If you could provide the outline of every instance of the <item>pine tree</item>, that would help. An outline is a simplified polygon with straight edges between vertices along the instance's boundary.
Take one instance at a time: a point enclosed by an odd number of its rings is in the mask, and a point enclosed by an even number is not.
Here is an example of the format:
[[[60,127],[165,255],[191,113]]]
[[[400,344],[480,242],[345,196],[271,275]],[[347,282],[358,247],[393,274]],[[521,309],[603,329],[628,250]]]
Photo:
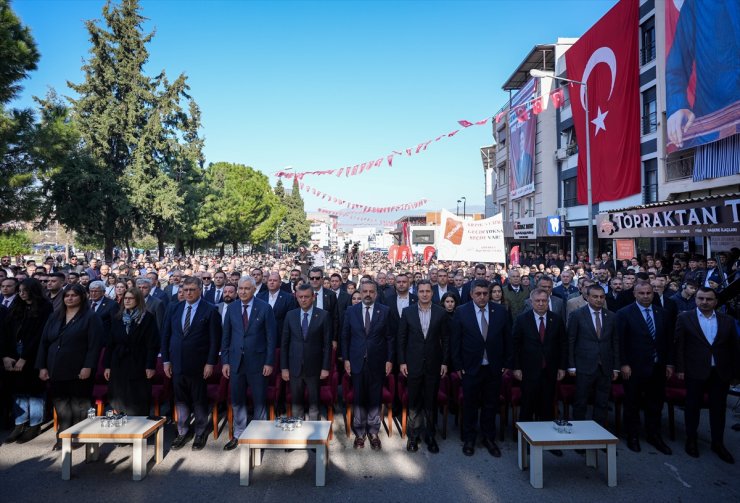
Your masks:
[[[300,194],[298,179],[294,178],[291,193],[284,197],[284,203],[287,211],[285,216],[284,223],[280,225],[279,232],[279,238],[281,242],[294,248],[303,245],[307,245],[310,240],[310,223],[307,219],[304,207],[304,202]]]

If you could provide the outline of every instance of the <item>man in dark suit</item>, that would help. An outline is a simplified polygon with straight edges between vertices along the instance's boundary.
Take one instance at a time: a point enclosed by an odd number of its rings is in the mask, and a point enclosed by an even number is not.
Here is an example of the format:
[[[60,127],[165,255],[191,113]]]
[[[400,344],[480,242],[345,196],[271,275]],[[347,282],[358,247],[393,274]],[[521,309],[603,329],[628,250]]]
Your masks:
[[[289,276],[289,281],[281,284],[281,290],[285,291],[292,294],[295,292],[295,288],[298,282],[301,278],[301,272],[299,268],[295,268],[290,271]]]
[[[150,279],[151,283],[150,295],[155,298],[159,299],[163,303],[166,309],[168,303],[170,299],[160,287],[159,282],[159,275],[155,272],[151,272],[146,274],[146,278]]]
[[[552,295],[553,285],[553,281],[550,277],[543,275],[536,281],[536,288],[544,290],[548,293],[549,297],[548,304],[548,309],[558,315],[567,323],[566,304],[558,297]],[[532,309],[531,299],[526,299],[524,305],[522,312],[525,312]]]
[[[454,286],[449,284],[449,275],[447,269],[439,269],[437,272],[437,283],[433,285],[432,284],[433,292],[432,302],[438,305],[441,305],[441,299],[445,293],[450,292],[459,297],[460,293]]]
[[[309,275],[309,283],[315,291],[314,306],[328,312],[332,322],[332,346],[336,348],[340,330],[339,323],[339,314],[337,304],[337,296],[332,292],[323,288],[323,272],[319,267],[310,268]]]
[[[548,310],[549,293],[541,289],[534,289],[529,296],[534,309],[522,313],[515,319],[512,330],[514,363],[513,377],[521,382],[521,421],[547,421],[553,419],[553,405],[555,401],[556,382],[564,378],[567,359],[567,341],[564,322],[558,315]],[[554,450],[553,454],[562,456],[562,451]]]
[[[564,270],[561,275],[561,284],[553,289],[552,295],[558,297],[562,300],[567,303],[568,299],[570,299],[572,294],[579,292],[581,284],[577,286],[572,283],[574,276],[573,270]]]
[[[701,286],[696,293],[697,310],[682,312],[677,318],[676,329],[677,342],[676,355],[677,378],[685,379],[687,392],[685,408],[686,442],[685,450],[691,457],[699,457],[697,433],[704,394],[708,394],[711,438],[711,448],[725,463],[734,464],[734,459],[723,443],[728,389],[731,381],[740,375],[740,349],[734,320],[729,316],[715,311],[717,304],[717,295],[714,290]]]
[[[616,312],[621,306],[622,295],[623,286],[623,282],[622,278],[614,277],[609,282],[610,286],[609,290],[606,294],[606,306],[608,310],[612,312]]]
[[[210,303],[217,306],[222,300],[223,296],[223,289],[226,282],[226,274],[222,271],[213,272],[213,286],[209,289],[204,289],[203,298]]]
[[[215,307],[201,299],[202,282],[198,277],[185,278],[180,287],[184,296],[184,301],[173,305],[164,320],[162,331],[162,348],[161,352],[165,375],[173,379],[174,394],[178,417],[177,423],[178,433],[171,446],[174,451],[182,448],[195,433],[192,450],[201,450],[205,445],[207,436],[206,429],[208,422],[208,402],[206,381],[212,374],[218,358],[219,343],[221,338],[221,322]],[[191,409],[194,414],[193,430],[189,426]]]
[[[672,452],[662,439],[660,431],[661,416],[665,395],[665,382],[673,373],[672,356],[673,334],[668,331],[668,325],[664,316],[664,310],[652,304],[654,294],[652,285],[647,281],[639,280],[634,287],[635,302],[619,310],[615,317],[616,330],[620,337],[620,362],[625,391],[624,421],[628,440],[628,447],[635,452],[641,452],[638,437],[640,422],[640,403],[645,402],[645,425],[648,442],[661,452],[668,455]]]
[[[486,272],[486,266],[480,263],[475,265],[474,270],[474,277],[472,281],[465,283],[460,291],[460,303],[464,304],[473,300],[471,297],[471,293],[472,285],[474,280],[485,280]]]
[[[576,391],[573,412],[574,420],[585,420],[589,395],[594,394],[592,419],[605,427],[607,423],[608,409],[608,401],[611,390],[611,382],[617,379],[619,372],[619,337],[615,330],[615,315],[605,308],[605,293],[601,285],[595,284],[587,288],[587,305],[575,310],[571,315],[567,325],[568,337],[568,373],[576,378]]]
[[[289,382],[292,398],[292,416],[304,418],[304,386],[308,393],[308,419],[316,422],[319,418],[320,380],[328,377],[331,366],[331,318],[326,311],[313,307],[314,293],[310,285],[303,285],[297,287],[296,296],[299,308],[288,311],[281,336],[281,351],[280,355],[282,374],[282,379]]]
[[[281,281],[278,272],[271,272],[268,276],[267,283],[267,287],[255,295],[255,297],[269,304],[272,309],[276,322],[276,333],[281,337],[286,314],[297,307],[296,299],[294,295],[280,290]]]
[[[222,371],[224,376],[231,380],[231,396],[234,413],[234,437],[224,446],[224,450],[234,450],[237,446],[239,437],[247,425],[247,388],[251,387],[254,406],[254,419],[266,420],[266,405],[267,379],[274,370],[276,345],[277,341],[276,322],[273,312],[268,303],[256,298],[254,294],[256,288],[254,280],[251,276],[243,276],[239,281],[237,291],[240,300],[232,302],[228,307],[223,326],[223,335],[221,345]]]
[[[103,335],[102,340],[104,346],[107,346],[110,338],[110,333],[112,318],[119,312],[120,308],[119,304],[115,301],[105,296],[105,284],[99,280],[91,282],[88,288],[90,307],[101,320],[103,324]]]
[[[367,435],[373,450],[381,450],[381,442],[378,434],[380,427],[380,411],[384,378],[391,372],[395,349],[395,335],[390,331],[389,320],[389,308],[377,302],[377,284],[372,281],[365,281],[360,286],[362,302],[350,307],[346,314],[342,331],[341,342],[345,371],[351,376],[354,395],[352,428],[355,435],[354,448],[364,448],[365,439]]]
[[[164,288],[164,292],[169,300],[168,302],[177,302],[177,294],[179,290],[181,282],[183,278],[183,272],[179,270],[172,270],[169,280],[169,284]]]
[[[341,277],[338,273],[333,273],[330,278],[330,287],[332,292],[336,295],[337,301],[338,323],[339,330],[343,327],[344,319],[347,309],[351,304],[351,296],[346,291],[341,289],[342,284]],[[341,349],[337,349],[337,359],[341,361]],[[339,336],[338,332],[336,338],[338,343]],[[382,303],[380,299],[377,301]]]
[[[405,308],[418,303],[418,296],[409,292],[410,282],[408,275],[404,273],[401,273],[396,276],[396,293],[390,295],[385,298],[385,305],[389,307],[390,311],[391,332],[395,335],[397,334],[402,313]]]
[[[449,355],[449,317],[443,307],[432,302],[432,286],[430,280],[421,280],[417,286],[419,302],[403,310],[397,334],[400,373],[407,378],[408,390],[409,428],[407,446],[407,451],[414,452],[418,450],[418,444],[422,431],[429,451],[438,454],[439,449],[435,436],[436,403],[440,382],[447,375]]]
[[[136,279],[136,285],[144,297],[147,311],[155,316],[157,328],[161,330],[166,311],[164,303],[160,300],[152,296],[150,292],[151,288],[151,280],[147,278],[140,278],[142,277]]]
[[[267,289],[267,286],[263,282],[263,272],[261,268],[257,267],[252,269],[251,275],[255,282],[255,291],[254,296],[258,295],[262,291]]]
[[[472,301],[462,305],[455,311],[451,333],[451,357],[453,368],[462,373],[464,403],[462,433],[464,443],[463,452],[466,456],[473,456],[477,432],[479,409],[482,409],[480,416],[480,426],[484,445],[492,456],[500,457],[501,453],[494,440],[496,431],[495,419],[501,387],[502,373],[511,368],[513,345],[511,338],[511,325],[510,316],[503,305],[489,302],[490,283],[485,280],[473,280],[471,287]]]

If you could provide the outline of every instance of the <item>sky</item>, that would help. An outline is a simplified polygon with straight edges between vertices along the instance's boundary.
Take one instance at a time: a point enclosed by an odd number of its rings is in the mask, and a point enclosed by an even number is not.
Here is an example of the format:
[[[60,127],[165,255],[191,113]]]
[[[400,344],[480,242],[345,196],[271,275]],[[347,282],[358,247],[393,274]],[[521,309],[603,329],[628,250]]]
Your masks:
[[[224,161],[245,164],[268,175],[273,186],[277,180],[272,174],[289,166],[296,171],[336,169],[375,159],[459,129],[458,120],[476,121],[491,116],[505,104],[509,95],[500,88],[535,45],[555,42],[558,37],[579,37],[614,5],[617,0],[417,1],[335,1],[141,0],[142,14],[148,19],[144,30],[155,31],[146,72],[153,75],[164,69],[172,81],[179,73],[187,74],[191,94],[202,110],[206,163]],[[484,181],[479,147],[493,144],[491,126],[465,128],[452,138],[432,144],[418,156],[405,157],[356,177],[306,176],[303,182],[327,194],[367,206],[388,206],[427,199],[427,205],[413,212],[365,216],[382,220],[444,208],[454,212],[458,198],[466,197],[468,212],[484,210]],[[12,9],[31,30],[41,55],[37,71],[31,73],[15,106],[33,106],[33,96],[45,95],[50,87],[69,97],[67,81],[82,82],[81,68],[90,48],[85,20],[100,19],[104,0],[13,0]],[[306,210],[341,208],[303,191]]]

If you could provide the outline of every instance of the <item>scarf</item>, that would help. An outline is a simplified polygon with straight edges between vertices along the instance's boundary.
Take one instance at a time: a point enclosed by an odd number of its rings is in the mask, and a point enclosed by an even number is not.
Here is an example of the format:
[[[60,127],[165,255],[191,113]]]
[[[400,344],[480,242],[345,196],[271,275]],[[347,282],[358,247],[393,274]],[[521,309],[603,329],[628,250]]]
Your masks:
[[[141,314],[138,308],[136,308],[132,311],[125,310],[122,314],[122,320],[124,324],[127,335],[130,331],[131,325],[140,321]]]

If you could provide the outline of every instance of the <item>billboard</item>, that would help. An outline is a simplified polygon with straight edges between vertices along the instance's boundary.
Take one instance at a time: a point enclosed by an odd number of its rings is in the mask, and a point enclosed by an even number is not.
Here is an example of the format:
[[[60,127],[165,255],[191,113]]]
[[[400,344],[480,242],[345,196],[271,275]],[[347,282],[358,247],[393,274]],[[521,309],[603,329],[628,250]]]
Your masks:
[[[532,78],[513,98],[510,105],[509,120],[509,188],[511,199],[515,199],[531,193],[535,191],[534,178],[534,164],[536,125],[537,121],[532,112],[533,99],[535,98],[536,80]]]
[[[489,218],[478,220],[464,220],[443,209],[441,213],[440,232],[438,237],[437,250],[438,260],[460,260],[472,262],[488,262],[505,263],[506,257],[504,242],[503,217],[501,213]]]
[[[740,50],[740,1],[665,0],[666,71],[666,105],[667,151],[672,152],[713,142],[737,134],[740,130],[740,82],[737,61]]]

